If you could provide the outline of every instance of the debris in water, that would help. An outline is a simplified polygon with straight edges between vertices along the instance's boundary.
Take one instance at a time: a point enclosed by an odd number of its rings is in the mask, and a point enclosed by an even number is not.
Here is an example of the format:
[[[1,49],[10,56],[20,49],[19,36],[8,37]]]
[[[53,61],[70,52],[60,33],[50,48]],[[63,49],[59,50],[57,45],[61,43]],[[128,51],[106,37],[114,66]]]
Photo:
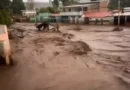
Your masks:
[[[72,53],[78,55],[82,55],[86,54],[90,51],[92,51],[89,46],[89,45],[85,43],[82,41],[75,41],[77,42],[73,42],[72,46],[73,46],[71,50],[69,51]]]
[[[119,27],[115,28],[114,27],[113,31],[123,31],[123,28],[117,28]]]

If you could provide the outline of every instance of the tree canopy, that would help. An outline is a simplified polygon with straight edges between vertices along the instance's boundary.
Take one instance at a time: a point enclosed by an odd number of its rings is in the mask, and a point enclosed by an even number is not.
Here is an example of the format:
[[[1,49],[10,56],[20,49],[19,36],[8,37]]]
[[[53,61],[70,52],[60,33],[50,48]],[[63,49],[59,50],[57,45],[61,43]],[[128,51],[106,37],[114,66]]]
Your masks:
[[[10,2],[11,4],[10,0],[0,0],[0,9],[9,9],[10,7]]]
[[[8,26],[11,24],[11,19],[10,8],[10,4],[11,4],[10,0],[0,0],[0,24],[4,24]]]
[[[78,3],[79,0],[59,0],[62,2],[63,6],[73,5],[74,4]]]
[[[58,8],[49,7],[45,8],[41,8],[39,11],[39,13],[57,13],[60,12],[56,9]]]
[[[22,0],[13,0],[11,4],[12,10],[14,14],[21,14],[21,10],[24,10],[25,8],[24,4]]]
[[[52,5],[53,3],[53,7],[58,8],[59,6],[59,0],[53,0]]]
[[[62,5],[65,6],[76,4],[77,4],[79,0],[53,0],[52,4],[53,4],[54,7],[59,7],[59,2],[62,2]]]
[[[119,0],[110,0],[109,9],[111,10],[118,9],[118,2]],[[130,7],[130,0],[120,0],[121,1],[120,6],[121,4],[121,8],[128,7]]]

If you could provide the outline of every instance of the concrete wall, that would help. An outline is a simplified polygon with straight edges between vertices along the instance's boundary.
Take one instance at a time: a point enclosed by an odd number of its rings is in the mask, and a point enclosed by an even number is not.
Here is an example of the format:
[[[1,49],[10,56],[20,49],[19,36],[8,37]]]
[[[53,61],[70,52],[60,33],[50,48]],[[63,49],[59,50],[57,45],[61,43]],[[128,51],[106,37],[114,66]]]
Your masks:
[[[100,5],[100,12],[104,12],[108,11],[108,8],[109,0],[101,0]]]

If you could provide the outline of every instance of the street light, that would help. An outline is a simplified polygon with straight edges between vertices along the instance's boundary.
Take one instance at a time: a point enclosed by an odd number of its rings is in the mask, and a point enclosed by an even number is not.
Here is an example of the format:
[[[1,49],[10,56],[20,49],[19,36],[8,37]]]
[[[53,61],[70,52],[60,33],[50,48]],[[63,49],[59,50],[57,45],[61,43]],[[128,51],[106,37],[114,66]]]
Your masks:
[[[39,13],[37,7],[36,10],[36,21],[35,22],[37,26],[37,20],[38,22],[37,17]]]
[[[118,15],[118,28],[120,28],[120,0],[118,2],[118,12],[119,10]]]

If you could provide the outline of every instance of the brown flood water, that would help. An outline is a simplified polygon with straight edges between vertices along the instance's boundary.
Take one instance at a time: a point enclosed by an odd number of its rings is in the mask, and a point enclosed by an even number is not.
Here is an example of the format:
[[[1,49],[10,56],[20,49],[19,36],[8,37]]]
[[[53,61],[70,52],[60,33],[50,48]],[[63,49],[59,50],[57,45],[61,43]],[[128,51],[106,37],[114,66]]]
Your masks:
[[[22,24],[16,24],[12,26],[15,27],[25,29],[24,36],[26,37],[22,38],[15,38],[10,41],[12,49],[14,61],[15,61],[15,65],[6,67],[7,66],[0,66],[0,90],[130,90],[130,60],[129,56],[130,48],[130,33],[129,28],[124,28],[124,31],[118,32],[112,32],[113,27],[109,26],[81,26],[82,30],[80,31],[76,31],[72,28],[76,27],[73,25],[62,25],[60,28],[61,33],[57,33],[52,31],[46,32],[40,31],[42,32],[37,32],[33,24],[20,23]]]

